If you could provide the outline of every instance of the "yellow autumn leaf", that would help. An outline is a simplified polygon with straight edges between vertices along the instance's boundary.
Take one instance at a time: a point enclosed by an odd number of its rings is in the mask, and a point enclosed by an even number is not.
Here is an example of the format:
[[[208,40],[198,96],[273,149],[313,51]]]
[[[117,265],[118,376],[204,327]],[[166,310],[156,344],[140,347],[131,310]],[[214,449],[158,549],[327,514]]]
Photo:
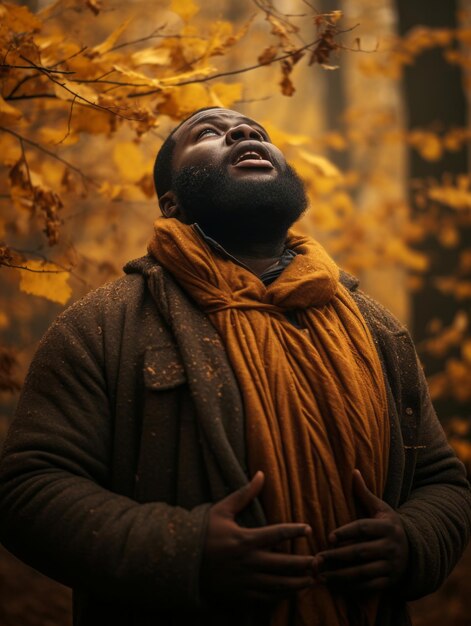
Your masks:
[[[76,83],[72,83],[64,79],[60,79],[60,82],[56,82],[53,86],[55,94],[60,100],[73,100],[75,94],[77,96],[77,100],[80,104],[86,102],[95,104],[98,99],[97,94],[94,89],[85,84]]]
[[[34,271],[22,270],[18,270],[20,277],[20,290],[26,293],[44,298],[64,305],[70,299],[72,292],[69,282],[70,272],[60,270],[55,264],[32,260],[27,262],[27,267]]]
[[[165,102],[158,106],[159,112],[167,115],[176,120],[181,119],[185,117],[197,109],[214,105],[209,90],[200,84],[196,83],[183,86],[177,89],[172,90]]]
[[[436,161],[441,158],[443,151],[442,143],[437,135],[431,132],[418,130],[415,130],[410,133],[409,138],[410,143],[419,153],[424,159],[431,161]]]
[[[262,124],[268,133],[273,144],[281,149],[288,146],[292,146],[297,147],[305,144],[309,142],[309,137],[305,135],[290,133],[282,130],[278,127],[268,120],[263,120]]]
[[[114,200],[120,197],[122,190],[122,185],[112,185],[109,181],[105,180],[97,191],[106,198],[110,200]]]
[[[471,364],[471,339],[466,339],[463,343],[461,347],[461,352],[464,360],[469,363]]]
[[[330,21],[334,24],[336,24],[343,16],[343,12],[340,10],[335,10],[328,14],[328,16]]]
[[[155,48],[153,49],[144,49],[134,53],[131,58],[134,64],[138,66],[141,65],[169,65],[171,61],[171,50],[168,48]]]
[[[280,38],[280,41],[285,45],[290,43],[288,31],[286,25],[284,24],[277,18],[271,13],[267,13],[266,18],[272,26],[271,31],[272,34]]]
[[[224,54],[228,48],[233,46],[241,40],[247,33],[255,18],[255,13],[246,21],[238,31],[234,32],[233,29],[233,24],[230,22],[217,22],[217,27],[222,40],[222,42],[219,48],[214,48],[212,54]]]
[[[10,3],[0,4],[0,21],[8,23],[9,28],[13,31],[22,33],[27,32],[38,31],[42,26],[41,21],[24,6],[20,6]]]
[[[71,133],[67,134],[67,127],[58,128],[44,127],[40,129],[40,133],[42,141],[47,144],[56,144],[60,143],[65,146],[75,144],[79,140],[78,136]]]
[[[22,116],[22,112],[18,109],[14,107],[4,100],[4,99],[0,94],[0,119],[4,119],[5,121],[14,119],[18,119]]]
[[[152,78],[144,74],[117,64],[112,67],[118,72],[130,79],[133,83],[141,85],[145,85],[153,87],[161,87],[161,80]]]
[[[213,66],[208,66],[199,68],[170,77],[161,80],[162,86],[178,86],[179,83],[193,79],[205,77],[215,72],[216,68]]]
[[[139,147],[134,142],[121,142],[114,145],[113,155],[113,159],[121,175],[126,182],[138,182],[149,169],[149,165]]]
[[[467,189],[462,189],[451,186],[434,187],[428,191],[428,197],[433,200],[455,209],[467,209],[471,208],[471,190]]]
[[[313,167],[317,173],[325,177],[330,178],[341,179],[342,175],[338,169],[334,164],[324,157],[320,155],[314,154],[303,149],[298,152],[302,158]]]
[[[87,133],[94,134],[109,133],[116,127],[116,118],[112,113],[88,106],[75,106],[71,122],[71,130],[75,137],[80,133]],[[63,142],[67,145],[68,141]]]
[[[5,165],[12,166],[17,162],[21,155],[21,147],[17,139],[11,135],[4,133],[0,133],[0,162]]]
[[[438,239],[443,247],[450,248],[455,247],[459,244],[460,236],[458,231],[454,224],[448,223],[449,224],[444,224],[440,230],[437,234]]]
[[[236,83],[229,84],[225,83],[214,83],[211,88],[211,94],[213,98],[214,105],[224,107],[230,107],[235,102],[241,99],[242,95],[242,83]]]
[[[197,4],[192,0],[171,0],[170,6],[170,10],[180,16],[184,22],[187,22],[200,10]]]
[[[342,151],[347,149],[347,142],[344,136],[339,132],[335,131],[331,131],[324,134],[323,138],[325,145],[334,150]]]
[[[114,31],[110,34],[108,38],[103,41],[100,45],[96,46],[92,49],[92,53],[97,56],[102,55],[109,51],[114,47],[116,43],[119,38],[129,25],[133,18],[132,16],[126,20]]]

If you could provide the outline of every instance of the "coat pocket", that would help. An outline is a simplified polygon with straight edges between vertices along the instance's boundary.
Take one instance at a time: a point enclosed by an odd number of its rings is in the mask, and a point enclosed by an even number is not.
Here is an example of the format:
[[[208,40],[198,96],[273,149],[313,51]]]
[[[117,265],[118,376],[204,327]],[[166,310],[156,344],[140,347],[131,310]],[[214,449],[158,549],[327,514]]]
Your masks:
[[[155,347],[150,347],[146,349],[144,360],[144,383],[147,389],[162,391],[173,388],[186,382],[186,376],[183,364],[177,348],[175,344],[167,344],[167,345]]]
[[[134,497],[139,502],[161,501],[172,505],[176,503],[182,399],[186,392],[186,377],[184,367],[176,345],[170,343],[160,346],[153,346],[146,349],[144,356],[143,378],[145,387],[142,429],[138,456]]]

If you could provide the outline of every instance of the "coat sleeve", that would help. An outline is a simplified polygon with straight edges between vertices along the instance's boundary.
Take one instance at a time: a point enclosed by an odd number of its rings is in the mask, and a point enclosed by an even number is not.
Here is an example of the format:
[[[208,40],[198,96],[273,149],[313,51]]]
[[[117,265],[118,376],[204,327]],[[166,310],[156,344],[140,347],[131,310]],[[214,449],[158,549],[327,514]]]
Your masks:
[[[142,503],[110,491],[110,462],[112,447],[113,421],[107,393],[104,359],[100,341],[90,343],[75,325],[68,324],[67,311],[49,330],[40,345],[30,368],[19,403],[16,416],[9,431],[0,464],[0,539],[6,548],[33,567],[64,584],[90,591],[99,596],[125,603],[138,603],[142,606],[166,608],[198,606],[198,577],[209,503],[188,510],[158,502]]]
[[[471,530],[471,495],[463,464],[459,461],[449,444],[432,405],[425,377],[421,366],[419,364],[421,395],[421,422],[417,453],[417,460],[411,492],[408,499],[399,509],[409,542],[410,552],[407,576],[402,588],[408,600],[414,600],[432,592],[442,584],[458,561],[468,542]]]

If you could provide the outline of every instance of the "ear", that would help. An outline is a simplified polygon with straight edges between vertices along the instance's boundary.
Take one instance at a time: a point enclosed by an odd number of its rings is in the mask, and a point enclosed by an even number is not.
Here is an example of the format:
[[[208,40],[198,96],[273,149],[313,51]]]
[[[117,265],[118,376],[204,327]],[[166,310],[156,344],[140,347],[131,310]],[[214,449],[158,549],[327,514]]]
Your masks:
[[[179,217],[181,212],[177,202],[176,195],[172,191],[168,191],[159,198],[159,205],[163,215],[168,218],[171,217]]]

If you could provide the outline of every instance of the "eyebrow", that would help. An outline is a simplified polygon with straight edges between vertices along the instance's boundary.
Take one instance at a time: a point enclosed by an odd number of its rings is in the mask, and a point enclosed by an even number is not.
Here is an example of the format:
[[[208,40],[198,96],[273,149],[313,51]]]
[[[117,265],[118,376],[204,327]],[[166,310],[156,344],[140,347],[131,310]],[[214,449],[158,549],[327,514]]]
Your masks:
[[[221,122],[223,118],[221,116],[213,114],[214,115],[209,115],[191,122],[188,124],[188,128],[191,128],[201,123],[216,122]],[[262,129],[265,134],[269,137],[268,133],[262,125],[258,123],[254,120],[245,116],[242,116],[238,119],[242,122],[244,122]]]

